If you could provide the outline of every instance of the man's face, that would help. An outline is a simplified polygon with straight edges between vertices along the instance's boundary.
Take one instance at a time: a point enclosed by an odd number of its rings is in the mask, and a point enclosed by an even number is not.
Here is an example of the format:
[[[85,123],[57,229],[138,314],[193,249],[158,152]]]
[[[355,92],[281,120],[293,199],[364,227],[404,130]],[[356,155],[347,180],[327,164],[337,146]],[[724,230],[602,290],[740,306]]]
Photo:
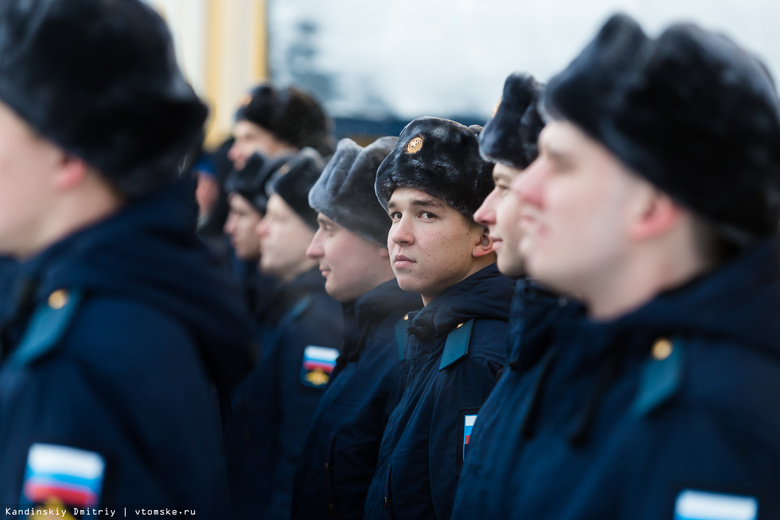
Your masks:
[[[55,188],[56,175],[63,163],[65,153],[54,144],[40,136],[5,104],[0,101],[0,254],[25,257],[33,254],[43,246],[48,245],[44,221],[48,214],[46,210],[52,206],[56,195]]]
[[[259,238],[254,231],[263,215],[242,196],[236,193],[230,193],[229,198],[230,210],[224,228],[225,233],[230,236],[231,244],[237,256],[244,260],[258,260],[260,256]]]
[[[589,295],[603,287],[625,267],[626,253],[630,244],[628,228],[637,210],[636,200],[649,185],[630,172],[604,147],[590,138],[571,123],[556,121],[547,125],[540,136],[539,157],[524,172],[513,180],[512,187],[519,199],[521,208],[520,226],[522,235],[520,247],[528,273],[533,277],[563,292],[578,294],[587,300]]]
[[[518,197],[511,189],[512,180],[523,172],[522,171],[500,163],[496,163],[493,172],[494,188],[474,215],[475,221],[489,229],[489,237],[493,240],[493,247],[497,254],[497,266],[502,273],[508,276],[520,276],[524,274],[523,261],[519,249],[520,241],[522,234],[519,226],[521,205]]]
[[[410,188],[396,188],[388,202],[388,212],[393,222],[388,237],[388,247],[392,267],[401,289],[420,293],[425,304],[447,288],[461,281],[473,273],[474,263],[473,251],[483,236],[483,228],[469,221],[459,212],[440,199],[429,195],[422,190]]]
[[[386,249],[341,226],[320,212],[318,217],[319,227],[307,251],[308,257],[318,262],[320,270],[326,279],[325,289],[331,297],[342,302],[348,302],[353,300],[391,278],[387,277],[388,254]]]
[[[306,257],[306,250],[314,235],[313,231],[279,195],[273,194],[269,199],[266,215],[261,219],[256,228],[256,232],[260,239],[260,250],[261,254],[260,267],[263,272],[274,276],[286,282],[291,281],[300,274],[314,267],[316,263]]]

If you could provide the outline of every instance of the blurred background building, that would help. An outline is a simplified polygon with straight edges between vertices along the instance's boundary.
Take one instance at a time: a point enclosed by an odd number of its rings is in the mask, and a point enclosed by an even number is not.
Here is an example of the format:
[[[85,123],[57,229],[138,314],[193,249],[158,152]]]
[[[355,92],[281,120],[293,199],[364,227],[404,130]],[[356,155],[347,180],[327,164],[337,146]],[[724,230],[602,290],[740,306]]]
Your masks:
[[[212,144],[229,135],[233,112],[244,92],[264,77],[282,84],[296,84],[315,94],[335,120],[337,136],[398,134],[406,122],[421,115],[448,117],[467,123],[482,123],[489,117],[501,93],[504,78],[512,71],[524,69],[544,81],[568,63],[610,14],[619,10],[635,16],[652,35],[673,21],[692,21],[724,32],[761,56],[775,75],[780,69],[780,4],[769,0],[551,0],[532,2],[524,0],[397,0],[393,2],[364,0],[146,0],[161,11],[172,27],[181,63],[195,88],[213,107],[208,142]]]

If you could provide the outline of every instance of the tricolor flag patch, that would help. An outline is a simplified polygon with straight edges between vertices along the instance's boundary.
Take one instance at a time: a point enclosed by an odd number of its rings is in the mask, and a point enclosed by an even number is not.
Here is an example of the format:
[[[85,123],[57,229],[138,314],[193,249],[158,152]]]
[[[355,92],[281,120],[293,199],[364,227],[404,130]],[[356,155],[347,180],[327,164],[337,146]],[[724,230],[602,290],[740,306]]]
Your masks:
[[[65,505],[82,508],[91,508],[99,505],[105,470],[105,463],[103,457],[97,453],[65,446],[46,444],[33,444],[29,450],[21,500],[22,505],[32,505],[45,503],[56,498]]]
[[[472,415],[464,415],[464,426],[463,430],[464,434],[463,443],[463,460],[465,461],[468,446],[470,442],[471,433],[477,417],[478,416],[475,414]]]
[[[731,495],[691,490],[684,490],[677,498],[675,505],[675,513],[674,520],[757,520],[758,502],[754,497]]]
[[[324,387],[328,382],[333,371],[336,365],[336,361],[339,356],[339,350],[334,348],[309,345],[304,350],[301,372],[301,380],[304,385],[316,388]]]

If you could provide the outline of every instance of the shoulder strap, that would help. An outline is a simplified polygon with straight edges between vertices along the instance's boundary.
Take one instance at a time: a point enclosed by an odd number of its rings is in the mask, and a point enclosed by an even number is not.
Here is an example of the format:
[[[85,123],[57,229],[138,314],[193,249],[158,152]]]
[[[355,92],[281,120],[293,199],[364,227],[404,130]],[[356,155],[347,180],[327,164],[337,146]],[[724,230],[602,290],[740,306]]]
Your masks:
[[[9,366],[20,367],[30,364],[54,348],[65,333],[68,326],[72,321],[82,301],[82,292],[74,290],[68,291],[61,289],[52,293],[46,303],[41,305],[36,309],[18,346],[11,355],[8,362]]]
[[[643,415],[649,414],[673,397],[679,389],[682,379],[685,345],[678,337],[672,341],[663,338],[656,341],[650,359],[645,362],[641,371],[638,393],[633,405],[634,412]]]
[[[468,354],[469,343],[475,319],[471,319],[459,325],[448,334],[444,348],[439,368],[440,371],[451,365]]]

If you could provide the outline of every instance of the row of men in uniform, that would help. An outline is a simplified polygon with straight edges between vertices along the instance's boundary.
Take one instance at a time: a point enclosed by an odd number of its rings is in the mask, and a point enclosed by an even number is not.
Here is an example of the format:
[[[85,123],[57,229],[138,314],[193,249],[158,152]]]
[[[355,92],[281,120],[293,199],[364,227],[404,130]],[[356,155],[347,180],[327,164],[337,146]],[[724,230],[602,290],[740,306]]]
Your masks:
[[[77,507],[193,507],[206,518],[473,518],[775,518],[778,514],[777,387],[780,383],[773,315],[778,302],[777,226],[780,215],[780,109],[774,85],[762,63],[726,38],[690,25],[674,25],[653,40],[628,16],[613,16],[576,59],[543,89],[529,75],[511,74],[496,112],[484,129],[430,117],[413,120],[400,134],[363,147],[342,140],[328,163],[309,147],[285,159],[256,158],[257,168],[236,172],[227,188],[265,215],[257,226],[261,267],[275,296],[252,331],[239,294],[194,232],[193,184],[176,176],[176,165],[202,126],[206,111],[171,60],[170,36],[161,19],[140,1],[9,2],[0,9],[0,74],[1,192],[0,252],[22,260],[4,308],[0,373],[0,461],[4,470],[0,502],[32,508],[63,503]],[[74,71],[60,50],[95,58],[96,71]],[[259,337],[262,349],[248,376],[250,344]],[[36,90],[40,70],[51,81]],[[142,95],[150,111],[134,109]]]
[[[637,50],[655,46],[629,18],[613,18],[582,56],[553,81],[543,105],[550,114],[550,151],[536,162],[538,133],[545,126],[536,108],[543,89],[525,74],[508,77],[501,104],[483,132],[454,122],[424,117],[409,124],[397,139],[383,138],[362,150],[346,139],[340,145],[308,196],[320,223],[305,203],[294,212],[310,222],[310,233],[316,233],[306,252],[301,240],[298,258],[307,256],[320,264],[327,292],[345,304],[345,338],[340,355],[334,352],[331,359],[338,368],[318,407],[291,406],[292,412],[315,417],[311,427],[298,423],[308,432],[305,442],[287,427],[270,422],[292,449],[278,451],[296,457],[301,449],[296,480],[292,463],[285,474],[259,476],[251,487],[242,486],[235,501],[252,503],[249,511],[265,510],[259,490],[289,483],[293,518],[449,518],[452,516],[455,492],[471,440],[471,428],[485,423],[497,423],[486,448],[475,437],[473,473],[464,477],[457,514],[471,506],[471,514],[491,508],[495,517],[557,517],[556,506],[575,517],[587,516],[592,508],[611,507],[604,516],[638,516],[639,507],[649,519],[670,510],[679,517],[697,518],[691,511],[757,510],[758,494],[743,491],[751,486],[743,482],[729,491],[717,479],[713,483],[710,468],[685,468],[684,456],[689,456],[687,445],[673,447],[657,471],[687,476],[636,499],[640,505],[622,506],[612,485],[607,496],[578,496],[572,503],[549,503],[550,495],[535,496],[547,485],[555,494],[562,492],[552,484],[561,478],[529,486],[528,497],[515,503],[513,498],[528,478],[540,479],[549,447],[529,449],[529,471],[517,470],[518,459],[501,455],[522,450],[537,435],[539,407],[551,370],[560,370],[564,382],[582,386],[571,394],[563,385],[556,400],[563,409],[552,426],[562,427],[547,443],[565,438],[574,454],[585,443],[603,447],[627,441],[613,433],[591,440],[609,392],[615,384],[629,387],[619,389],[639,420],[670,406],[682,383],[682,340],[653,309],[646,317],[641,312],[635,338],[624,338],[623,326],[611,324],[624,314],[632,315],[655,295],[738,257],[774,232],[777,218],[764,195],[757,191],[747,201],[727,201],[736,207],[732,219],[755,219],[757,229],[732,231],[714,218],[724,210],[686,191],[689,181],[681,180],[681,187],[665,180],[670,174],[681,175],[666,162],[658,172],[640,161],[665,152],[641,143],[628,146],[598,125],[616,124],[610,118],[627,118],[648,108],[621,97],[613,114],[602,107],[598,96],[625,96],[626,92],[591,92],[583,114],[565,104],[570,102],[565,89],[559,102],[556,93],[582,81],[585,68],[615,48],[620,38],[632,38],[636,47],[613,59],[628,59]],[[510,185],[521,173],[530,184],[531,172],[584,168],[573,153],[594,141],[616,157],[634,183],[638,174],[645,186],[671,191],[659,209],[646,192],[630,203],[654,227],[639,236],[654,243],[655,255],[636,249],[654,261],[666,259],[655,268],[652,262],[634,268],[650,281],[636,281],[626,297],[618,290],[610,294],[605,274],[626,281],[637,275],[610,272],[588,279],[600,269],[613,269],[619,243],[609,229],[631,215],[611,212],[589,227],[582,222],[595,207],[625,211],[600,198],[600,190],[582,188],[588,211],[569,236],[566,254],[578,251],[574,266],[588,271],[555,272],[560,250],[539,259],[541,287],[523,277],[533,268],[534,239],[544,243],[547,223],[534,213],[545,209],[534,184],[513,188]],[[234,210],[226,229],[235,238],[240,236],[240,217],[253,205],[258,242],[254,258],[271,274],[277,253],[267,231],[273,228],[273,215],[267,223],[261,220],[267,192],[265,184],[279,167],[296,163],[284,160],[274,163],[255,156],[249,183],[260,195],[234,181],[227,182]],[[361,301],[376,299],[378,280],[395,287],[393,276],[407,297],[381,327],[360,314]],[[700,45],[701,56],[722,58],[720,67],[734,66],[734,57],[713,46],[721,39],[690,27],[674,27],[664,36],[669,42]],[[682,218],[676,214],[691,206],[688,238],[695,238],[694,249],[684,257],[656,244]],[[291,349],[292,341],[282,344],[296,353],[288,367],[276,361],[277,373],[311,386],[305,341]],[[257,116],[253,124],[250,110],[269,86],[259,88],[237,115],[238,134],[272,132],[273,126]],[[762,80],[762,111],[777,108],[770,80],[757,60],[741,72],[752,87]],[[549,337],[536,339],[528,332],[536,327],[544,334],[575,328],[581,332],[568,340],[578,344],[559,362]],[[604,465],[601,471],[617,471],[608,452],[560,467],[583,471]],[[486,416],[478,413],[502,372],[511,372]],[[691,315],[676,326],[688,333],[689,322],[705,319],[688,309],[688,301],[670,303],[675,312]],[[608,62],[603,73],[604,86],[630,74],[617,70],[618,61]],[[449,216],[444,210],[460,215],[459,236],[442,233]],[[704,445],[709,458],[724,432],[712,439],[694,434],[691,442]],[[369,282],[362,277],[367,265],[385,265],[383,275]],[[250,393],[256,399],[277,395],[282,403],[296,395],[255,389]],[[692,114],[701,127],[720,124],[711,114]],[[573,476],[572,489],[565,496],[605,482],[598,480],[582,484]],[[649,482],[652,467],[638,466],[634,482]],[[475,220],[480,231],[462,243],[457,240]],[[378,348],[384,352],[384,363],[362,360]],[[515,316],[509,315],[512,287],[518,277]],[[372,253],[378,246],[390,256],[391,273],[386,262]],[[422,295],[423,310],[417,311],[409,291]],[[745,205],[760,208],[761,216],[746,216]],[[684,409],[668,411],[674,428],[686,427],[673,421]],[[629,73],[649,76],[670,74],[640,69]],[[776,164],[769,162],[761,180],[769,180]],[[373,203],[376,218],[375,232],[368,231]],[[641,448],[638,439],[649,434],[632,431],[630,438]],[[493,466],[507,465],[498,477],[491,475]],[[273,511],[268,518],[287,518],[287,512]],[[713,94],[720,104],[733,93]],[[402,339],[396,359],[390,347]],[[381,294],[386,303],[395,297],[385,290]],[[350,235],[357,242],[349,244],[338,236]],[[723,189],[724,183],[713,186],[713,195]],[[712,153],[709,146],[691,153]],[[682,162],[677,149],[667,152]],[[508,331],[510,351],[503,351]],[[745,116],[748,127],[756,113]],[[635,146],[648,146],[649,150],[634,151]],[[675,106],[683,118],[692,116]],[[294,165],[285,176],[296,176]],[[383,212],[372,201],[379,197]],[[504,496],[494,491],[503,484]],[[723,153],[737,156],[733,147]],[[600,245],[590,256],[586,249]],[[756,183],[763,190],[772,183]],[[670,59],[682,59],[677,50]],[[620,354],[615,348],[635,351]]]

